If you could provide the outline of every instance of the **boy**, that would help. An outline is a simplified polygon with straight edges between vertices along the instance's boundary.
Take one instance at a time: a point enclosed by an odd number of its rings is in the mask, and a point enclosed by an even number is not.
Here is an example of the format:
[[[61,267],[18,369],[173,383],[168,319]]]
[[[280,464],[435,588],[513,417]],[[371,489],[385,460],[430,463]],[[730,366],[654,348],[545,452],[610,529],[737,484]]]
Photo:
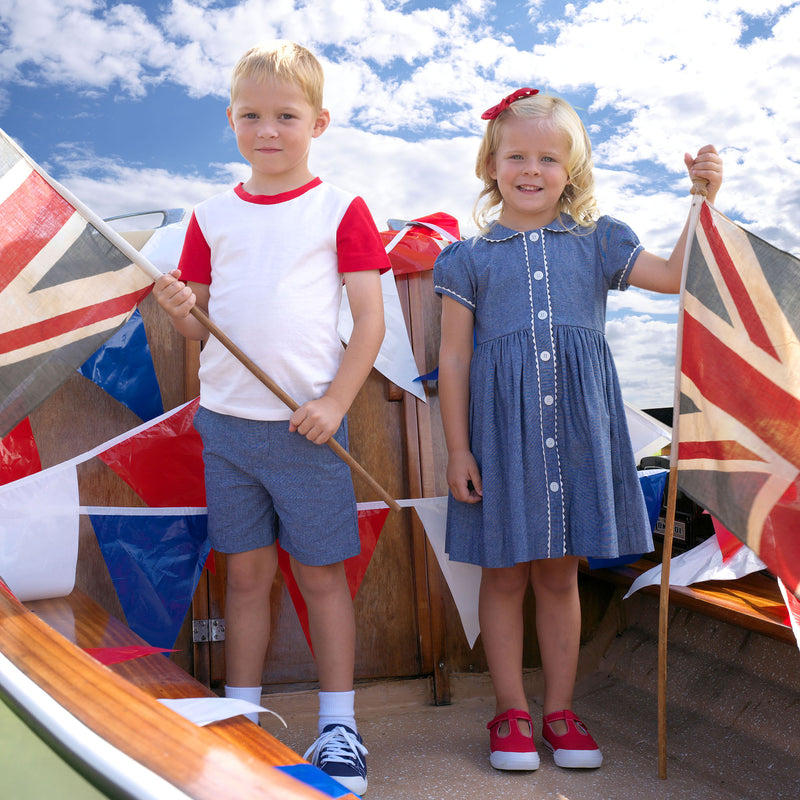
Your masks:
[[[390,268],[379,234],[363,201],[313,177],[307,164],[311,140],[325,132],[331,118],[322,105],[323,73],[318,60],[306,49],[288,42],[248,50],[234,68],[228,117],[240,151],[252,167],[249,180],[197,206],[190,221],[178,270],[157,280],[154,294],[183,336],[206,341],[200,360],[201,402],[194,422],[203,439],[209,534],[213,548],[227,554],[226,621],[226,695],[260,702],[262,673],[270,632],[270,589],[277,570],[277,539],[290,555],[293,571],[308,607],[310,632],[320,683],[319,738],[304,756],[358,795],[367,789],[365,750],[355,724],[353,681],[355,637],[354,613],[342,562],[359,552],[356,504],[349,468],[324,443],[333,435],[346,446],[346,413],[371,368],[385,333],[379,272]],[[188,313],[195,303],[251,358],[301,406],[293,414]],[[355,327],[344,352],[336,332],[343,274]]]

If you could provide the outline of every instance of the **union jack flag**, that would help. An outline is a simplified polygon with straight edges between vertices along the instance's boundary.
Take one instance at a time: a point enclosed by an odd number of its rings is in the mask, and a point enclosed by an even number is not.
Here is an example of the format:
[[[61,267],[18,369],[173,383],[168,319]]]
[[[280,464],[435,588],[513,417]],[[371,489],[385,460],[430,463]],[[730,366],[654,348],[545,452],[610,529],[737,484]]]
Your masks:
[[[678,431],[678,484],[756,554],[796,597],[800,597],[800,307],[800,260],[746,232],[704,201],[691,245],[681,317],[682,334]]]
[[[63,383],[98,347],[124,325],[140,300],[150,291],[153,280],[68,201],[10,139],[0,130],[0,439]]]

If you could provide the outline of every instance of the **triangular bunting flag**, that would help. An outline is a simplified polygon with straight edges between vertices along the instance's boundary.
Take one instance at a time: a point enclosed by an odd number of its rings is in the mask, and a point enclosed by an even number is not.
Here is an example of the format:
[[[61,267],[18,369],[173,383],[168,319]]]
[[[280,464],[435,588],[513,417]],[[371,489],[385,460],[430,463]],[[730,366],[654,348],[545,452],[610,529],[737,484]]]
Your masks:
[[[72,591],[75,581],[79,532],[79,502],[77,470],[74,464],[37,473],[0,487],[0,575],[14,594],[22,601],[66,596]]]
[[[83,648],[85,652],[101,663],[107,666],[143,657],[148,655],[161,653],[176,652],[167,648],[155,647],[140,645],[129,645],[127,646],[91,648]]]
[[[27,417],[8,433],[0,442],[0,485],[11,483],[28,475],[35,474],[41,470],[41,462],[38,450],[33,435],[29,418]]]
[[[90,518],[129,627],[151,645],[157,647],[172,648],[189,607],[210,548],[207,537],[207,517],[205,513],[166,515],[153,515],[151,510],[144,508],[143,513],[119,515],[90,514]]]
[[[143,420],[147,421],[164,413],[160,391],[141,313],[136,309],[127,323],[82,364],[79,369],[82,374],[136,414]]]
[[[136,493],[151,507],[166,507],[181,506],[202,507],[206,505],[202,455],[202,442],[192,423],[200,399],[196,399],[190,403],[175,409],[149,426],[141,426],[131,437],[115,440],[115,444],[96,454],[137,492]]]
[[[474,646],[480,631],[478,615],[478,603],[481,574],[481,568],[475,565],[451,561],[445,550],[445,536],[448,498],[444,496],[432,498],[421,498],[410,501],[424,526],[428,540],[434,552],[455,604],[470,648]]]
[[[382,529],[389,512],[388,506],[383,508],[358,509],[359,536],[361,543],[361,553],[355,557],[345,560],[344,565],[351,597],[355,598],[375,549]],[[307,608],[291,569],[289,555],[279,545],[278,552],[281,572],[299,619],[309,647],[313,651],[310,638]]]

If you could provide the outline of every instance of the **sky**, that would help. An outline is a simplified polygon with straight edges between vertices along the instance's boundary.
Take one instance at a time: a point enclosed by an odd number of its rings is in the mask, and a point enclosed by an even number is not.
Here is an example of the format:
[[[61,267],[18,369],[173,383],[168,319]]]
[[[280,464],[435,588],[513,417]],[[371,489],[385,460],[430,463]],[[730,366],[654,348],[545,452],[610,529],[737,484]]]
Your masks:
[[[324,179],[363,196],[381,230],[389,219],[411,219],[442,210],[456,217],[465,236],[477,230],[470,217],[480,187],[473,166],[484,124],[479,114],[515,88],[529,86],[563,97],[576,107],[592,139],[600,211],[629,223],[649,251],[668,256],[691,206],[683,155],[712,142],[724,157],[725,179],[715,205],[726,215],[779,248],[800,256],[800,52],[800,0],[672,0],[668,3],[644,3],[639,0],[516,1],[364,0],[171,0],[118,3],[95,0],[0,0],[0,126],[42,167],[100,216],[174,207],[186,209],[248,176],[225,115],[232,65],[251,45],[276,38],[302,42],[322,60],[326,75],[325,104],[331,114],[332,126],[312,144],[310,168]],[[607,331],[626,400],[642,409],[673,405],[678,297],[630,290],[609,295]]]

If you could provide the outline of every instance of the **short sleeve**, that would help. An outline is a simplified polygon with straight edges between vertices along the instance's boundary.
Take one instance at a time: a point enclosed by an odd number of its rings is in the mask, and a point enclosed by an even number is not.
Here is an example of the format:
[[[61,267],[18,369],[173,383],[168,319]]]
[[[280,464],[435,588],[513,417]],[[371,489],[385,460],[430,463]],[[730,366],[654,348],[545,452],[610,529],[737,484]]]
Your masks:
[[[644,249],[635,233],[624,223],[611,217],[604,216],[598,222],[598,240],[603,266],[603,270],[608,282],[609,288],[624,291],[629,287],[628,278],[638,255]]]
[[[435,262],[433,272],[434,290],[437,294],[449,296],[474,312],[476,307],[476,285],[474,271],[470,251],[470,243],[466,241],[459,241],[450,244],[440,253]]]
[[[347,209],[337,229],[337,253],[340,272],[364,271],[377,269],[382,273],[388,271],[391,265],[382,240],[366,204],[361,197],[355,197]]]
[[[207,285],[211,284],[211,259],[210,248],[194,213],[193,213],[189,222],[178,266],[181,272],[181,281],[186,282],[193,282]]]

